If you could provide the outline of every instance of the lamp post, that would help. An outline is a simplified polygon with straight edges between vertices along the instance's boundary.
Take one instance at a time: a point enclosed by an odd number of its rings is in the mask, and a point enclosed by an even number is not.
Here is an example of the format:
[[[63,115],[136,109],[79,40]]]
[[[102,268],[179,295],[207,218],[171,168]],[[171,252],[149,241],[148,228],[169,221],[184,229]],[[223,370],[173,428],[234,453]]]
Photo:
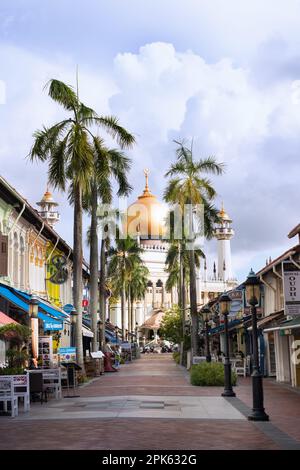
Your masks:
[[[269,416],[265,413],[264,406],[262,375],[260,371],[258,347],[257,315],[256,307],[259,305],[260,295],[260,286],[261,284],[258,278],[252,269],[249,274],[245,283],[246,299],[250,307],[252,319],[252,336],[253,358],[252,384],[253,402],[252,412],[248,417],[249,420],[258,421],[269,421]]]
[[[210,346],[209,341],[209,320],[211,312],[211,311],[208,306],[204,306],[201,311],[201,312],[203,315],[203,317],[205,325],[205,335],[206,355],[206,362],[211,362]]]
[[[38,298],[34,295],[32,295],[29,302],[29,309],[30,323],[32,335],[31,333],[32,356],[33,362],[35,367],[37,367],[38,353],[39,332],[38,319],[38,310],[39,302]]]
[[[71,347],[75,347],[76,345],[75,335],[77,318],[77,312],[75,308],[74,307],[70,313],[71,319]]]
[[[138,330],[138,324],[136,321],[135,328],[135,332],[136,342],[139,346]]]
[[[231,299],[227,293],[223,293],[220,299],[220,307],[221,313],[224,317],[225,342],[225,357],[224,370],[225,384],[224,391],[222,394],[223,397],[235,397],[236,395],[232,388],[231,373],[231,366],[229,354],[229,345],[228,322],[228,315],[230,311]]]

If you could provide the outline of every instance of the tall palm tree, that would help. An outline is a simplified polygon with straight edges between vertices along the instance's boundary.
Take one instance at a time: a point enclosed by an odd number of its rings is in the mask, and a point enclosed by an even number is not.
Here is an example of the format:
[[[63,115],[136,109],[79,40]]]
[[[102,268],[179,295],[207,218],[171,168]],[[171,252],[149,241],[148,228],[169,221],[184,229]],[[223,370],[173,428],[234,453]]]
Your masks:
[[[202,204],[204,209],[204,221],[203,234],[206,238],[210,238],[213,234],[213,223],[218,221],[218,212],[212,203],[216,195],[216,192],[206,174],[212,174],[219,175],[223,173],[224,169],[224,165],[216,162],[215,157],[210,157],[194,161],[192,144],[189,149],[183,142],[174,141],[177,145],[176,153],[177,157],[177,161],[172,165],[165,175],[170,178],[164,194],[166,202],[180,205],[183,212],[185,204],[190,206],[190,217],[193,218],[194,208],[198,205]],[[194,355],[197,353],[198,346],[197,335],[198,326],[197,309],[196,275],[194,245],[196,234],[189,241],[188,253],[189,265],[190,289],[190,308],[192,323],[192,351]]]
[[[184,335],[184,331],[186,315],[185,316],[186,308],[186,284],[189,284],[189,256],[188,251],[184,250],[184,242],[181,240],[174,240],[170,245],[167,253],[166,262],[166,269],[168,276],[166,283],[166,287],[167,291],[171,291],[172,288],[177,287],[178,291],[179,305],[181,314],[182,326],[182,338]],[[198,269],[200,266],[200,259],[205,257],[204,252],[198,248],[194,250],[194,264]]]
[[[134,302],[138,301],[143,299],[147,290],[147,286],[149,275],[149,270],[144,264],[139,262],[140,263],[135,264],[128,278],[128,288],[130,303],[129,307],[131,312],[130,316],[131,322],[129,326],[129,330],[133,333],[135,329],[136,319],[134,315],[133,308]]]
[[[98,303],[98,297],[100,300],[100,315],[101,319],[100,340],[100,347],[103,348],[105,337],[104,324],[105,326],[106,296],[105,280],[106,278],[106,267],[105,244],[107,241],[105,237],[101,237],[100,264],[100,285],[98,290],[98,274],[99,269],[98,252],[98,230],[99,226],[98,221],[98,203],[100,199],[101,204],[110,205],[113,197],[112,180],[116,181],[118,186],[117,197],[128,196],[132,189],[127,179],[127,174],[130,168],[130,160],[122,152],[117,149],[111,149],[107,148],[102,140],[97,137],[97,145],[95,145],[95,175],[92,182],[92,186],[89,200],[91,212],[91,238],[90,261],[90,310],[92,318],[92,328],[94,335],[93,346],[93,350],[97,350],[98,345],[97,341]],[[100,225],[104,229],[108,227],[104,220]],[[110,218],[110,213],[106,215]]]
[[[82,239],[82,202],[83,194],[90,191],[94,173],[94,156],[97,151],[97,136],[90,130],[97,126],[104,129],[117,139],[118,143],[132,142],[132,138],[118,123],[117,118],[110,116],[99,117],[94,110],[86,106],[79,100],[78,87],[77,92],[70,86],[58,80],[53,79],[47,84],[49,96],[69,113],[68,117],[50,127],[44,127],[34,133],[34,142],[29,154],[31,161],[38,160],[44,162],[49,161],[48,177],[49,181],[54,187],[65,191],[68,184],[72,186],[72,193],[74,212],[73,243],[73,301],[77,314],[76,333],[77,361],[84,371],[82,332],[82,264],[83,260]]]
[[[108,275],[111,280],[113,288],[113,292],[119,294],[121,297],[121,310],[122,334],[123,340],[125,337],[125,320],[126,298],[126,284],[130,274],[136,265],[142,264],[141,254],[144,250],[138,245],[137,241],[128,236],[124,239],[117,238],[116,242],[116,246],[110,249],[110,260],[108,268]]]

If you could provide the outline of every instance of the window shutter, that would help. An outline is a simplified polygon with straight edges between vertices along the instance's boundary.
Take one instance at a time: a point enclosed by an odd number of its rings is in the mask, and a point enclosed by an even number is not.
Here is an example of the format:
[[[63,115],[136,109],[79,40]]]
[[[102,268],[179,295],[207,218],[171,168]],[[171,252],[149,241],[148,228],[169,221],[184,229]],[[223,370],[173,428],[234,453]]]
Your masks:
[[[0,276],[8,276],[8,237],[9,236],[0,234]]]

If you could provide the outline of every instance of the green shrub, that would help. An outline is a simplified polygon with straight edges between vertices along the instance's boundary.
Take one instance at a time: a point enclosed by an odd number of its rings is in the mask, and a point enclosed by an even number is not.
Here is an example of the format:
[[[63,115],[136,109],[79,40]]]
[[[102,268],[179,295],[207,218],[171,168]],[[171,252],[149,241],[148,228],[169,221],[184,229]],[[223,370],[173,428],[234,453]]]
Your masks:
[[[203,362],[192,366],[190,370],[190,377],[192,385],[203,386],[224,386],[224,366],[222,363],[210,362],[212,363]],[[237,379],[236,373],[232,372],[232,385],[236,385]]]
[[[121,357],[120,361],[120,365],[124,365],[125,363],[125,362],[124,358]]]
[[[173,358],[176,363],[179,364],[180,360],[180,352],[173,352]]]
[[[5,368],[0,368],[0,375],[22,375],[26,374],[26,373],[22,367],[3,367]]]

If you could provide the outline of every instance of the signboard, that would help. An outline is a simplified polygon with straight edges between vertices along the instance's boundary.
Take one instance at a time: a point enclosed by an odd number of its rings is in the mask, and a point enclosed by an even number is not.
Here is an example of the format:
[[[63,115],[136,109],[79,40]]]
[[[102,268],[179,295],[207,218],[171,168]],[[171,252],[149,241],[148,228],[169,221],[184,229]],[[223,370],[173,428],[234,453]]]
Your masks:
[[[44,331],[54,330],[55,331],[61,330],[63,329],[63,325],[62,322],[55,322],[57,323],[50,321],[48,322],[44,320],[43,322],[44,324]]]
[[[59,348],[60,360],[60,362],[76,362],[76,347],[68,347],[64,348]]]
[[[74,306],[71,304],[66,304],[63,308],[64,312],[68,314],[69,314],[74,310]]]
[[[291,316],[296,316],[300,315],[300,270],[293,264],[289,262],[282,262],[283,272],[283,285],[285,304],[285,314]]]
[[[88,299],[83,299],[82,302],[82,307],[86,307],[90,304],[89,303]]]
[[[96,358],[94,359],[100,358],[100,359],[104,357],[104,356],[103,352],[99,350],[100,351],[95,352],[91,352],[90,354],[92,358]]]
[[[50,368],[52,367],[53,355],[53,345],[52,336],[40,336],[39,339],[39,356],[41,359],[43,369],[44,368]]]
[[[67,281],[68,277],[67,260],[65,256],[63,255],[55,255],[51,258],[50,265],[50,272],[52,272],[51,277],[47,280],[54,284],[60,285],[65,283]]]

